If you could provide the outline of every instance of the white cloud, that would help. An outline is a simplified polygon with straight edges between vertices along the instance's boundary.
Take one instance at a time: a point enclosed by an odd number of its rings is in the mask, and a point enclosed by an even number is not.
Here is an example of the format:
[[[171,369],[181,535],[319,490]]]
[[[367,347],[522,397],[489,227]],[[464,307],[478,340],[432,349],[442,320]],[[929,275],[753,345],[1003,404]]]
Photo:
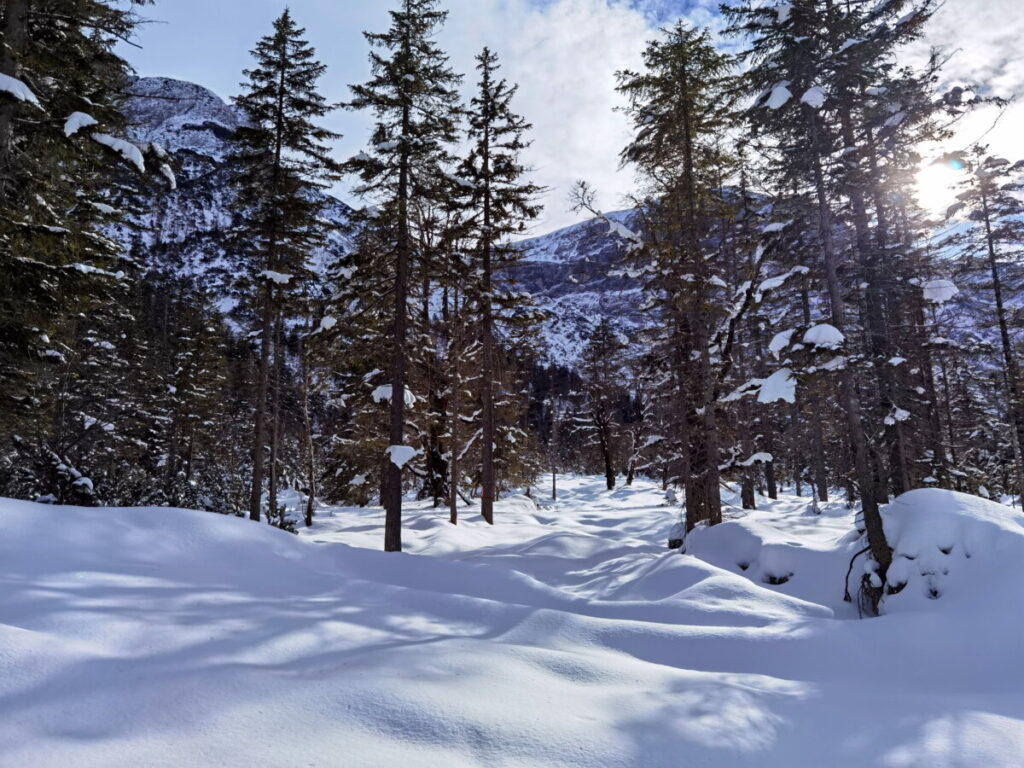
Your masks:
[[[474,57],[486,43],[501,57],[504,77],[521,85],[515,108],[536,126],[527,160],[535,167],[534,181],[548,187],[543,218],[533,227],[538,234],[578,220],[568,209],[567,192],[576,178],[585,178],[601,191],[604,205],[614,208],[631,188],[631,173],[618,171],[618,153],[629,137],[626,117],[613,111],[619,101],[614,90],[614,72],[639,65],[642,49],[669,0],[493,0],[450,0],[444,4],[451,12],[440,43],[450,53],[455,70],[466,73],[467,96],[475,84]],[[147,25],[138,32],[143,51],[127,48],[123,51],[144,75],[164,75],[198,82],[226,97],[237,92],[242,69],[250,64],[248,52],[258,37],[267,33],[282,4],[276,0],[247,0],[244,14],[237,13],[241,3],[210,3],[206,0],[160,0],[146,15],[168,23]],[[382,31],[388,24],[390,1],[340,0],[290,0],[291,11],[329,68],[321,86],[328,98],[341,101],[349,96],[347,85],[364,81],[368,77],[367,46],[361,30]],[[329,120],[330,126],[345,135],[337,147],[339,158],[353,155],[365,146],[370,126],[369,116],[340,111]]]
[[[500,55],[506,78],[521,85],[516,108],[534,124],[534,144],[527,158],[536,167],[535,181],[549,187],[543,219],[534,228],[539,233],[577,220],[568,210],[567,193],[575,179],[584,178],[598,188],[603,206],[614,209],[633,185],[630,171],[618,172],[618,153],[629,138],[627,119],[613,110],[620,102],[614,90],[614,72],[639,66],[645,42],[655,34],[656,27],[683,11],[695,23],[721,29],[715,0],[445,0],[451,15],[440,42],[451,53],[453,67],[467,74],[466,94],[475,82],[473,57],[485,43]],[[226,96],[237,92],[242,69],[250,64],[248,51],[281,9],[281,0],[220,0],[159,0],[145,14],[169,23],[146,25],[138,34],[144,50],[124,49],[143,74],[163,75],[196,81]],[[927,39],[908,52],[908,57],[921,61],[932,44],[959,50],[947,67],[948,79],[986,83],[1000,96],[1024,96],[1024,69],[1016,52],[1024,35],[1024,14],[1019,13],[1019,0],[946,0],[931,23]],[[330,69],[321,84],[328,98],[341,101],[348,97],[347,85],[367,79],[367,47],[361,31],[386,29],[391,0],[290,0],[289,7]],[[337,149],[340,157],[350,157],[364,147],[369,131],[369,117],[341,111],[330,119],[331,127],[345,134]],[[1014,159],[1024,125],[1024,105],[1014,106],[987,138],[994,150]],[[963,143],[976,139],[990,127],[991,112],[965,120],[956,140]]]
[[[615,207],[632,187],[632,173],[618,170],[618,154],[629,138],[629,120],[614,108],[622,103],[615,91],[615,73],[619,70],[639,67],[645,42],[653,33],[646,15],[624,3],[610,3],[605,0],[558,0],[542,7],[525,0],[453,0],[444,42],[454,53],[453,62],[461,71],[472,72],[471,56],[486,43],[500,55],[506,79],[521,84],[515,108],[533,124],[533,145],[526,158],[535,167],[534,180],[548,188],[544,218],[535,228],[539,233],[578,220],[569,210],[568,191],[576,179],[585,178],[600,191],[605,206]],[[471,90],[476,80],[474,72],[467,77],[467,90]]]
[[[1024,97],[1024,68],[1019,51],[1024,35],[1024,15],[1020,11],[1020,0],[948,0],[937,11],[927,28],[925,38],[907,51],[908,60],[919,64],[925,61],[932,47],[940,49],[950,57],[943,70],[941,87],[967,83],[979,86],[984,94],[1022,101]],[[989,145],[991,152],[1016,160],[1023,157],[1021,137],[1024,132],[1024,103],[1013,103],[1002,115],[996,108],[986,108],[969,115],[960,122],[953,138],[940,148],[933,148],[934,154],[953,149],[962,149],[980,140]],[[930,188],[926,194],[928,206],[940,211],[953,202],[955,191]],[[958,179],[947,174],[947,184],[954,184]],[[934,175],[927,171],[922,176],[927,181]]]

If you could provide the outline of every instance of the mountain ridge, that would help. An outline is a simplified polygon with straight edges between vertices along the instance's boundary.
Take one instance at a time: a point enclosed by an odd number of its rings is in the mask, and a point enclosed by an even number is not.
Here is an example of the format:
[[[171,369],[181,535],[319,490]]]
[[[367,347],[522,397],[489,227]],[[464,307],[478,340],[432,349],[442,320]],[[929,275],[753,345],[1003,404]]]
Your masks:
[[[145,251],[147,264],[200,277],[224,261],[223,237],[235,214],[229,180],[231,135],[245,120],[235,107],[201,84],[165,77],[142,77],[134,79],[123,107],[131,140],[160,144],[174,159],[178,181],[177,189],[157,191],[137,184],[131,207],[137,211],[130,226],[117,229],[113,234],[128,248]],[[523,255],[511,279],[531,295],[547,317],[541,331],[552,361],[576,361],[593,326],[600,317],[612,317],[629,336],[641,327],[644,319],[639,309],[639,283],[616,273],[628,245],[618,233],[618,224],[628,227],[637,214],[627,210],[606,214],[616,227],[598,217],[518,242]],[[314,256],[314,264],[325,270],[329,260],[353,246],[346,229],[352,213],[351,205],[329,194],[325,218],[334,225],[326,246]]]

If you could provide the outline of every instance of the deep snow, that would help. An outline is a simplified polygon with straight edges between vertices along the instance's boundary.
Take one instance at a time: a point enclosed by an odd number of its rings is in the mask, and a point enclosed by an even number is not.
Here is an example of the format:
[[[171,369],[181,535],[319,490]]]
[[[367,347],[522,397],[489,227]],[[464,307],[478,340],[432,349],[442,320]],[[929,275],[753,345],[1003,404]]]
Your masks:
[[[1024,764],[1024,576],[1022,515],[995,503],[935,490],[914,491],[885,510],[906,588],[888,599],[885,617],[862,621],[842,598],[842,578],[858,543],[852,514],[836,503],[810,515],[808,500],[786,497],[753,514],[731,509],[723,525],[691,535],[684,556],[662,548],[677,515],[653,484],[606,492],[597,478],[560,478],[561,501],[539,507],[521,496],[498,504],[494,529],[468,508],[458,528],[448,525],[445,511],[417,507],[406,514],[406,554],[381,554],[381,510],[322,509],[316,527],[297,537],[239,519],[181,510],[79,509],[0,500],[0,767],[219,766],[757,766],[1018,767]]]

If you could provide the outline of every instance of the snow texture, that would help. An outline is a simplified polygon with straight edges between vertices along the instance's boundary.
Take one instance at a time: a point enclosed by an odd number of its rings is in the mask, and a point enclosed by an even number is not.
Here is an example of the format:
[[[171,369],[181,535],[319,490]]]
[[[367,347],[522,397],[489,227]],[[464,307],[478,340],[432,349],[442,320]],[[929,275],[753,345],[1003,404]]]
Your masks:
[[[791,370],[787,368],[782,368],[771,375],[761,383],[757,401],[767,404],[781,400],[790,403],[795,403],[796,381]]]
[[[769,344],[768,349],[775,359],[779,359],[781,352],[789,346],[797,329],[789,329],[775,334]]]
[[[954,298],[960,291],[953,282],[947,279],[935,279],[927,281],[922,284],[922,288],[925,300],[932,303],[940,305],[948,302]]]
[[[92,133],[91,138],[95,141],[106,146],[120,154],[126,161],[134,165],[141,173],[145,173],[145,165],[143,155],[138,146],[131,142],[102,133]]]
[[[845,342],[845,337],[838,329],[829,324],[818,324],[808,329],[803,336],[802,343],[806,345],[824,349],[834,350],[840,348]]]
[[[683,555],[664,547],[679,518],[658,485],[640,479],[633,488],[607,492],[602,479],[559,476],[560,503],[541,508],[520,495],[496,503],[496,527],[483,524],[477,507],[464,507],[457,528],[428,503],[406,505],[404,554],[383,553],[381,509],[319,508],[316,526],[297,537],[243,519],[167,508],[89,509],[0,500],[0,753],[3,765],[60,768],[365,766],[551,768],[708,766],[712,768],[1019,768],[1024,746],[1024,694],[1020,690],[1024,536],[1021,514],[992,502],[936,490],[912,491],[882,512],[907,586],[884,601],[882,618],[861,620],[842,596],[847,565],[863,544],[844,502],[822,503],[817,516],[805,497],[757,498],[759,511],[740,511],[738,493],[726,492],[726,522],[688,534]],[[851,579],[866,572],[862,555]]]
[[[404,554],[383,553],[381,509],[319,508],[316,526],[297,537],[242,519],[169,508],[89,509],[0,500],[0,753],[3,765],[60,768],[365,766],[551,768],[708,766],[712,768],[955,768],[1019,768],[1024,742],[1024,694],[1020,691],[1024,534],[1020,514],[992,502],[936,490],[912,491],[882,512],[907,587],[885,598],[883,617],[862,621],[842,596],[847,565],[864,544],[843,501],[822,504],[817,516],[805,497],[757,498],[759,511],[740,511],[738,493],[726,492],[726,522],[688,534],[683,555],[664,547],[680,514],[655,482],[607,492],[601,478],[559,477],[560,503],[541,508],[520,495],[496,503],[496,527],[484,524],[476,507],[464,507],[457,528],[428,503],[406,505]],[[852,578],[866,571],[862,555]]]
[[[792,94],[788,87],[790,81],[780,81],[772,89],[765,104],[768,109],[776,110],[782,107],[791,100]]]
[[[393,390],[392,385],[389,384],[376,387],[371,394],[373,401],[377,403],[384,402],[390,402]],[[403,387],[403,398],[406,405],[410,407],[416,404],[416,397],[408,387]]]
[[[823,89],[819,86],[813,86],[804,93],[801,98],[801,102],[815,109],[820,109],[824,104],[826,100],[826,95]]]
[[[418,449],[412,447],[400,445],[388,446],[387,452],[390,457],[391,462],[401,469],[420,452]]]
[[[290,274],[286,274],[271,270],[264,270],[259,273],[259,276],[272,282],[280,286],[285,286],[290,283],[294,276]]]

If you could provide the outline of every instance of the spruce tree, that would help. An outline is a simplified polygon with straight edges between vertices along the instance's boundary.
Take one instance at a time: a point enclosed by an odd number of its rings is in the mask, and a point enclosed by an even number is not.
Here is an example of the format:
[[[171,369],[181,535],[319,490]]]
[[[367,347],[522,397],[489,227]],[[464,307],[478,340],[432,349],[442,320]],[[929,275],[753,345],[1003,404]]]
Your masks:
[[[403,469],[415,449],[406,445],[406,410],[409,357],[409,298],[419,257],[415,228],[415,207],[425,201],[440,201],[450,189],[443,170],[450,166],[449,147],[456,140],[459,100],[455,90],[461,79],[448,67],[447,58],[433,40],[447,15],[436,0],[402,0],[397,10],[390,11],[391,28],[385,33],[364,33],[372,48],[370,56],[372,78],[364,84],[350,86],[353,94],[349,109],[371,111],[376,120],[368,150],[349,161],[348,168],[360,178],[357,192],[377,205],[377,214],[388,219],[389,237],[378,257],[389,264],[384,271],[393,275],[390,290],[391,318],[385,334],[392,353],[388,371],[390,412],[385,467],[381,494],[386,513],[384,551],[400,551]]]
[[[478,91],[471,101],[468,111],[468,137],[472,146],[460,180],[471,189],[471,237],[476,240],[478,290],[477,297],[482,347],[481,392],[481,513],[488,523],[493,524],[493,507],[497,490],[494,454],[496,435],[495,387],[497,383],[496,323],[501,320],[501,314],[522,301],[522,296],[511,296],[498,285],[497,276],[509,277],[509,269],[518,259],[520,252],[507,238],[521,233],[541,212],[536,200],[542,189],[523,179],[528,170],[522,163],[521,154],[530,145],[524,136],[532,127],[510,107],[518,88],[497,77],[499,66],[497,56],[487,47],[477,57]]]
[[[0,427],[9,434],[23,431],[11,463],[31,463],[34,457],[56,457],[52,442],[64,417],[61,384],[85,337],[98,338],[78,320],[82,312],[111,317],[124,305],[132,265],[123,259],[118,244],[102,233],[120,217],[109,194],[116,179],[127,167],[142,171],[148,166],[162,171],[173,184],[173,176],[156,147],[137,146],[117,136],[124,122],[116,106],[130,73],[127,63],[114,52],[117,41],[129,38],[138,19],[133,8],[143,2],[117,5],[99,0],[86,0],[72,4],[50,0],[11,0],[0,7],[0,264],[0,287]],[[89,371],[103,371],[103,364],[86,366]]]
[[[333,109],[316,88],[325,70],[287,9],[274,21],[272,33],[259,40],[252,52],[256,65],[244,73],[243,93],[234,100],[249,121],[236,132],[233,185],[237,188],[240,213],[231,232],[232,289],[239,300],[239,310],[254,324],[259,346],[254,398],[254,420],[249,515],[251,520],[260,520],[265,476],[269,474],[269,507],[276,512],[276,490],[280,386],[275,387],[270,402],[272,373],[277,381],[284,364],[284,312],[309,278],[311,252],[326,239],[325,226],[320,216],[325,200],[323,190],[340,169],[330,156],[328,143],[338,136],[317,123]],[[271,463],[266,471],[266,452],[269,446]]]

